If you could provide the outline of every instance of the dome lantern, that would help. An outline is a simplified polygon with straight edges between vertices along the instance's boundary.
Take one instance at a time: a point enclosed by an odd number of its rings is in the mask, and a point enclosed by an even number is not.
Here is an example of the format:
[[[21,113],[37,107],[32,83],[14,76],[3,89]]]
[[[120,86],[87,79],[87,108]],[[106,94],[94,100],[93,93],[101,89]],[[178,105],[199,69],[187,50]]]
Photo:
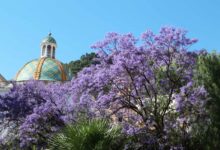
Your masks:
[[[41,58],[46,57],[52,58],[55,59],[55,51],[57,46],[56,41],[52,36],[51,32],[50,34],[49,32],[48,36],[43,39],[41,43]]]

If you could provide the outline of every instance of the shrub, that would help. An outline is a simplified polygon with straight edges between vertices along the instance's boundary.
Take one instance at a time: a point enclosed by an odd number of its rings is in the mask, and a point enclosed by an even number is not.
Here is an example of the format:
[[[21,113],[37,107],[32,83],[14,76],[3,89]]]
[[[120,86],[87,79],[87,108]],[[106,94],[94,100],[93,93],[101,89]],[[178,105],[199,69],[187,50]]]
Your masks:
[[[56,134],[50,138],[49,142],[51,150],[52,149],[57,150],[57,149],[62,150],[114,150],[112,149],[118,150],[122,148],[123,144],[122,145],[123,142],[120,128],[118,126],[110,125],[108,121],[104,120],[91,120],[87,121],[83,121],[73,125],[69,125],[64,128],[61,132]]]

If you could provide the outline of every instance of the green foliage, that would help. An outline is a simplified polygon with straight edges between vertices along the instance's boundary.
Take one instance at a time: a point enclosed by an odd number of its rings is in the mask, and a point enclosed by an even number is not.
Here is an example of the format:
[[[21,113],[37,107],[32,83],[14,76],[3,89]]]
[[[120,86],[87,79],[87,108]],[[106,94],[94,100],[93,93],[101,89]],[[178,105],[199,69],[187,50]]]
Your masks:
[[[69,125],[64,128],[61,132],[56,134],[51,138],[49,140],[50,149],[55,150],[59,149],[60,150],[106,150],[121,149],[123,140],[122,139],[121,129],[120,128],[115,126],[111,126],[107,121],[103,120],[92,120],[88,121],[83,121],[78,123],[74,125]]]
[[[208,128],[205,136],[201,137],[202,138],[205,145],[206,149],[219,149],[220,147],[220,96],[220,54],[216,53],[217,52],[212,52],[212,53],[205,55],[203,55],[199,56],[197,63],[198,63],[197,68],[197,72],[198,70],[197,76],[196,76],[198,84],[203,85],[204,85],[209,94],[210,98],[210,99],[207,104],[207,110],[208,110],[211,117],[211,124]]]
[[[93,63],[96,63],[92,60],[96,57],[98,56],[94,53],[87,53],[84,55],[82,55],[80,59],[75,61],[71,61],[70,63],[66,64],[65,63],[65,67],[70,69],[71,74],[74,76],[76,76],[78,72],[82,70],[84,67],[88,67],[89,66]]]

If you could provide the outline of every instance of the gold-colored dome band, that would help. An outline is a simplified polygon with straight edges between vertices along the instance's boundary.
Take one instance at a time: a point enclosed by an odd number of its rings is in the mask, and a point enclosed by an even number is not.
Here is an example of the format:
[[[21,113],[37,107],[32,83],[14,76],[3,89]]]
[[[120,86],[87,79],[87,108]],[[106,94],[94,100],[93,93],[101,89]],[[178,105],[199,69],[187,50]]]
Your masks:
[[[39,80],[42,68],[44,62],[46,58],[41,58],[38,63],[37,66],[36,70],[34,74],[34,78],[35,80]]]
[[[66,74],[62,65],[59,61],[55,60],[56,64],[58,65],[59,69],[61,72],[61,77],[62,81],[66,81],[66,79],[67,81]]]

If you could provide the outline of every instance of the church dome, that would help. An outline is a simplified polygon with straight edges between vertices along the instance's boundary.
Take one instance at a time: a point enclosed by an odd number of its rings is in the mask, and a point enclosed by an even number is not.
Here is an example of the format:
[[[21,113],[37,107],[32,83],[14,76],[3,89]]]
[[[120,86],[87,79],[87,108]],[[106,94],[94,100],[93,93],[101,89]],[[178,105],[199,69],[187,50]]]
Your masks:
[[[43,58],[33,60],[25,64],[19,71],[16,76],[15,80],[18,81],[35,80],[54,81],[64,81],[68,80],[68,76],[66,71],[61,63],[57,60],[52,58],[46,57],[41,57]]]

